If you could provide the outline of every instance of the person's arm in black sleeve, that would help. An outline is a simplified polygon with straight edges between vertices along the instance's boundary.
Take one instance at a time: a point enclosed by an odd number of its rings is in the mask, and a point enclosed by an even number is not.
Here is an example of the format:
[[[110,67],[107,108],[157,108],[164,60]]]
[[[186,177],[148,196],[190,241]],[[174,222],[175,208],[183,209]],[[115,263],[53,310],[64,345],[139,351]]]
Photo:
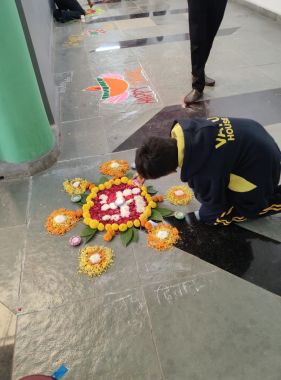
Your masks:
[[[205,178],[203,179],[194,177],[190,184],[193,189],[195,197],[201,204],[199,212],[199,216],[200,220],[204,223],[211,224],[216,224],[219,217],[227,210],[228,206],[226,199],[226,191],[228,182],[227,178]]]

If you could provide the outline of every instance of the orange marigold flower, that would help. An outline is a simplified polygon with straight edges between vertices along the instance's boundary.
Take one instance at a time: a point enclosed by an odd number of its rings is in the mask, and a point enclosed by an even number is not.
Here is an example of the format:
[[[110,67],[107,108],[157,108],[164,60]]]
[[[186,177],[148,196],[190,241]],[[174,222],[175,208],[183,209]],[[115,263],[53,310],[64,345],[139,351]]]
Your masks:
[[[78,222],[82,215],[77,215],[77,211],[69,210],[62,208],[61,208],[52,212],[48,217],[45,226],[48,232],[49,233],[55,235],[62,235],[72,229],[74,225]]]
[[[159,202],[163,202],[164,200],[164,199],[163,195],[156,195],[152,197],[152,199],[153,201],[158,203]]]
[[[102,164],[99,169],[102,174],[112,176],[115,178],[119,178],[123,177],[126,172],[128,171],[129,167],[129,165],[127,161],[123,160],[111,160]]]
[[[179,237],[179,233],[177,229],[167,224],[162,223],[158,223],[154,228],[153,226],[149,232],[148,230],[147,239],[148,246],[157,250],[163,251],[168,249],[170,248],[178,241]]]

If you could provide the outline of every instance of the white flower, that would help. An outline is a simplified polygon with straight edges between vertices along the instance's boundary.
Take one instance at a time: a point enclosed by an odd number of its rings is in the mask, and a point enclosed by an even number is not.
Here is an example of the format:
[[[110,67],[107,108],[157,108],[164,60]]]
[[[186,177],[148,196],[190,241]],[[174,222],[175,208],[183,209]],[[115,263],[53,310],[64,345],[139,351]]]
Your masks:
[[[116,199],[119,198],[123,197],[123,195],[122,191],[117,191],[116,194]]]
[[[111,216],[109,215],[104,215],[102,218],[103,221],[109,221],[111,218]]]
[[[119,166],[118,162],[115,162],[115,161],[111,163],[110,167],[114,169],[114,168],[118,168],[120,165]]]
[[[99,197],[101,205],[102,204],[106,204],[108,199],[108,196],[105,194],[101,194]]]
[[[134,197],[137,212],[140,213],[144,212],[146,204],[142,196],[138,195]]]
[[[128,207],[125,203],[125,205],[122,205],[120,208],[120,213],[121,217],[126,218],[130,216],[130,214],[129,205]]]
[[[169,234],[168,232],[164,230],[160,230],[159,232],[158,230],[157,237],[162,240],[168,239],[167,238]]]
[[[72,185],[74,188],[78,188],[80,185],[80,181],[74,181],[76,182],[72,183]]]
[[[89,257],[89,261],[93,264],[97,264],[100,263],[101,259],[101,258],[100,254],[96,253],[97,254],[94,254]]]
[[[123,192],[123,196],[128,196],[132,194],[132,190],[130,189],[125,189]]]
[[[130,199],[126,201],[127,206],[128,205],[132,203],[133,201],[133,199]]]
[[[104,204],[105,205],[102,205],[101,209],[102,211],[106,211],[111,207],[107,204]]]
[[[116,207],[115,202],[114,204],[113,202],[109,204],[109,206],[112,210],[117,209],[117,205]]]
[[[184,191],[182,190],[177,190],[173,193],[177,196],[181,196],[184,195]]]
[[[140,188],[137,187],[132,189],[132,194],[136,194],[135,195],[140,193]]]
[[[123,205],[125,201],[123,197],[121,198],[122,197],[118,197],[115,202],[115,205],[118,206],[122,206]]]
[[[56,215],[54,218],[55,223],[60,224],[64,223],[65,221],[66,223],[67,217],[64,215]]]
[[[113,215],[111,217],[112,222],[113,221],[118,221],[120,218],[121,217],[117,214]]]

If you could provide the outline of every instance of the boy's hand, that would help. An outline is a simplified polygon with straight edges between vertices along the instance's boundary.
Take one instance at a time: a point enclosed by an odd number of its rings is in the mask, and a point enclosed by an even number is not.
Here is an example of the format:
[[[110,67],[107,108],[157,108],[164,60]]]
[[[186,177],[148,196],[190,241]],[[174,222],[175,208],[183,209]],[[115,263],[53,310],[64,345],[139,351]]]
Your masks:
[[[145,180],[143,177],[142,177],[137,173],[136,173],[133,178],[133,183],[137,185],[138,186],[142,186]]]

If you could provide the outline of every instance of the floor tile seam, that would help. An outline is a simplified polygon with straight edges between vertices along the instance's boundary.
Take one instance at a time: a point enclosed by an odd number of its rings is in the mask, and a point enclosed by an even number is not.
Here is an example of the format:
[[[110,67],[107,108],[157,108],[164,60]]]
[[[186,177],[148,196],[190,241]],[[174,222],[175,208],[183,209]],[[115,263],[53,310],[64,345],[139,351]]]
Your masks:
[[[90,120],[98,118],[101,118],[101,116],[100,116],[96,115],[98,116],[93,116],[88,118],[80,119],[70,120],[64,121],[60,121],[60,123],[59,124],[64,126],[66,124],[77,122],[83,121]]]
[[[178,33],[170,34],[164,37],[173,37],[177,36],[179,38],[180,36],[184,36],[188,37],[181,40],[181,39],[174,41],[168,41],[164,40],[159,42],[152,43],[147,45],[146,44],[139,46],[123,46],[119,48],[124,49],[132,49],[130,48],[138,49],[142,49],[145,47],[156,45],[161,45],[169,43],[176,43],[190,40],[190,37],[188,32],[184,33]],[[227,28],[221,29],[219,33],[218,32],[218,37],[226,37],[230,36],[235,33],[235,31],[239,29],[239,27],[233,27],[231,28]],[[133,38],[126,40],[108,41],[107,40],[106,45],[114,44],[118,43],[122,45],[123,44],[132,41],[145,39],[145,37],[142,37],[142,38],[135,39],[137,38]],[[102,51],[97,52],[99,51],[96,50],[106,44],[102,43],[99,46],[92,50],[88,51],[89,54],[98,53],[100,54]],[[162,37],[164,36],[162,35],[156,35],[158,36],[151,37],[147,37],[147,39],[157,39],[158,37]],[[110,51],[114,49],[109,49],[106,51]],[[228,34],[229,30],[232,33]]]
[[[149,326],[150,334],[154,347],[156,353],[158,364],[160,371],[162,380],[166,380],[165,379],[163,368],[161,363],[159,351],[156,342],[156,337],[154,336],[152,322],[148,306],[143,287],[141,287],[141,289],[144,301],[145,301],[145,305],[148,318],[148,322]]]
[[[7,305],[6,304],[6,303],[0,300],[0,307],[1,305],[5,308],[12,314],[15,316],[18,314],[14,311],[16,310],[11,309],[11,307]]]
[[[163,17],[163,16],[167,17],[167,13],[166,15],[155,15],[152,13],[158,12],[167,12],[169,17],[177,16],[181,14],[187,14],[189,9],[185,8],[173,8],[173,9],[152,10],[142,11],[141,9],[139,13],[134,12],[132,13],[127,13],[120,15],[105,16],[101,15],[94,18],[87,22],[87,24],[100,23],[102,23],[110,21],[115,21],[132,20],[139,19],[147,17],[152,18]],[[132,18],[133,15],[143,15],[142,17],[138,17]],[[172,13],[175,11],[184,11],[181,13]],[[151,12],[152,14],[150,15]]]
[[[134,151],[137,149],[135,148],[130,148],[132,149],[128,149],[121,151],[116,152],[112,152],[101,154],[90,156],[85,156],[82,158],[83,160],[88,159],[92,159],[98,157],[102,157],[107,155],[110,156],[121,153],[122,152],[127,152]],[[75,158],[71,159],[58,161],[59,164],[75,161],[79,161],[79,158]],[[91,165],[83,164],[85,165],[80,165],[84,168],[91,167]],[[55,170],[58,169],[62,169],[60,168],[55,168]],[[49,175],[51,174],[47,174],[45,175]]]

